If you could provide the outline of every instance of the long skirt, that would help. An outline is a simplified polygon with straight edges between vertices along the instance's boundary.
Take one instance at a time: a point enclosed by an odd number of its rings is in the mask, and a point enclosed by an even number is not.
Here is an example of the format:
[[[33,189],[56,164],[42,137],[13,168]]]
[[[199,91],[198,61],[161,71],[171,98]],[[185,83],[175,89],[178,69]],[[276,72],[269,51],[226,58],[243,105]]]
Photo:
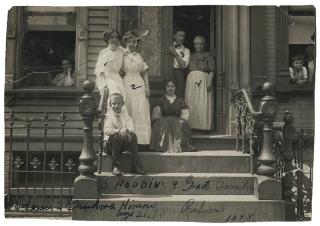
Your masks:
[[[156,120],[153,124],[152,129],[152,134],[151,138],[150,149],[155,151],[162,152],[176,153],[180,152],[195,151],[196,149],[191,144],[191,129],[187,121],[183,119],[176,117],[172,116],[168,116]]]
[[[136,134],[138,139],[138,143],[143,145],[150,144],[151,135],[151,131],[150,110],[149,99],[146,97],[144,80],[142,78],[139,73],[127,73],[124,78],[124,82],[126,93],[126,105],[129,116],[132,118],[134,125]]]
[[[213,112],[212,107],[213,105],[212,88],[208,93],[207,89],[207,85],[209,77],[208,73],[200,71],[193,71],[188,74],[186,84],[185,101],[189,108],[189,121],[191,128],[195,129],[208,130],[212,129],[212,118]]]

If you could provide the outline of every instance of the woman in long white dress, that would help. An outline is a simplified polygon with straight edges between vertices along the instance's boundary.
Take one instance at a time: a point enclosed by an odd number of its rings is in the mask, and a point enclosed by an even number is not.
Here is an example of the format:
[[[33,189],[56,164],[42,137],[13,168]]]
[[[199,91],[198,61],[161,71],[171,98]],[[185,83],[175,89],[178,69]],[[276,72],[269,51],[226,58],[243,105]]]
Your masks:
[[[125,34],[123,40],[127,47],[127,51],[124,57],[122,70],[125,73],[123,81],[124,80],[126,94],[126,105],[128,113],[131,117],[133,121],[135,127],[135,131],[137,136],[139,145],[150,145],[151,132],[150,109],[149,101],[148,97],[150,96],[149,82],[148,75],[148,67],[141,55],[137,51],[137,47],[139,39],[138,35],[134,32],[130,31]]]
[[[189,121],[191,128],[195,129],[206,130],[211,130],[212,126],[213,108],[212,81],[214,74],[214,59],[213,55],[208,52],[204,52],[205,40],[202,36],[196,36],[194,39],[194,47],[196,51],[192,53],[190,57],[189,72],[186,83],[185,101],[189,107]]]
[[[104,32],[104,39],[108,46],[104,49],[100,51],[98,57],[95,69],[96,79],[96,85],[102,95],[102,93],[106,87],[108,90],[108,97],[115,93],[120,93],[125,99],[126,95],[123,80],[119,73],[122,66],[123,61],[123,57],[126,52],[124,48],[120,46],[120,36],[118,32],[114,30]],[[108,99],[107,103],[109,103],[109,97]]]

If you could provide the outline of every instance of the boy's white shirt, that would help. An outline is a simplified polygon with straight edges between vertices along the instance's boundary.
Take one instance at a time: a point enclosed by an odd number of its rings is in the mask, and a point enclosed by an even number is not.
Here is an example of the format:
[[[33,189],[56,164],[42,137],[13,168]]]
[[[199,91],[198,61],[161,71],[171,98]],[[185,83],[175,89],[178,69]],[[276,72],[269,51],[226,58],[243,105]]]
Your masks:
[[[182,45],[176,48],[175,49],[175,50],[177,53],[182,59],[182,60],[186,62],[186,66],[188,66],[190,62],[190,50],[187,48],[182,44],[180,44]],[[174,58],[173,64],[173,68],[181,68],[178,63],[176,59]],[[173,44],[174,46],[178,43],[174,42]]]
[[[308,75],[306,67],[304,67],[303,65],[302,70],[303,79],[308,79]],[[291,67],[289,67],[289,73],[291,78],[295,78],[294,71],[295,70]]]
[[[107,113],[106,116],[104,124],[104,140],[108,140],[109,137],[114,134],[120,132],[118,131],[122,129],[126,129],[130,132],[135,132],[135,130],[133,122],[131,118],[123,107],[121,113],[118,114],[116,113],[112,110]],[[118,120],[117,115],[119,115],[119,119]]]

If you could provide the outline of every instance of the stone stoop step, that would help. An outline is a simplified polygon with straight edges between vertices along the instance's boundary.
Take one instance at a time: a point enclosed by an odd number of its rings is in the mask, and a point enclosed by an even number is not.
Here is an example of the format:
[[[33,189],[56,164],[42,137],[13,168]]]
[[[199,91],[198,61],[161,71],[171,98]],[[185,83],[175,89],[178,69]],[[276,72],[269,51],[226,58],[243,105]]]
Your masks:
[[[190,173],[194,172],[199,173],[250,173],[250,155],[239,152],[229,150],[229,151],[222,150],[218,151],[203,150],[195,152],[171,153],[147,152],[139,153],[141,163],[144,169],[148,173]],[[131,168],[130,153],[125,153],[121,156],[120,163],[120,168],[125,172],[130,172]],[[102,164],[102,172],[111,172],[112,164],[111,157],[107,155],[103,155]]]
[[[236,144],[236,136],[230,135],[216,135],[204,134],[206,135],[200,134],[196,134],[192,135],[192,144],[199,149],[204,150],[209,150],[213,151],[218,150],[235,150]],[[241,145],[241,140],[240,143]]]
[[[84,200],[78,199],[73,199],[73,220],[97,220],[120,221],[179,221],[202,222],[243,222],[266,221],[284,221],[284,201],[280,200],[257,200],[254,195],[162,195],[123,195],[115,194],[113,195],[104,195],[99,199],[88,199]]]
[[[254,183],[255,177],[248,173],[162,173],[142,175],[125,174],[121,176],[115,176],[109,172],[104,172],[100,174],[96,174],[99,180],[98,184],[99,192],[102,194],[130,194],[153,195],[178,195],[176,194],[191,195],[254,195]]]

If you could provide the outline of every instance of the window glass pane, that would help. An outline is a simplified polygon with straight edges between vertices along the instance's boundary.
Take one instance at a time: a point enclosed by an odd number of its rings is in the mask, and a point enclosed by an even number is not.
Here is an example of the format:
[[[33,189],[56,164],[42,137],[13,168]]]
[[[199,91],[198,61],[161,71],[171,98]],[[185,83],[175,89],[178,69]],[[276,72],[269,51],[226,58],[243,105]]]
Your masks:
[[[64,15],[28,15],[27,18],[27,24],[30,25],[47,25],[62,26],[67,25],[74,26],[75,24],[75,15],[71,14],[68,14]]]
[[[26,23],[28,27],[28,30],[75,30],[75,22],[76,20],[75,7],[26,7],[25,15]]]
[[[75,7],[60,7],[44,6],[28,6],[27,8],[26,6],[26,11],[29,12],[42,12],[46,13],[53,12],[57,13],[58,12],[62,13],[63,12],[71,12],[75,13]]]
[[[24,38],[22,57],[23,64],[21,77],[28,76],[21,82],[24,87],[53,86],[51,87],[71,87],[70,82],[70,76],[74,82],[73,72],[74,64],[75,42],[75,32],[69,31],[27,31]],[[57,76],[68,81],[66,86],[62,80],[60,85],[55,82]]]

